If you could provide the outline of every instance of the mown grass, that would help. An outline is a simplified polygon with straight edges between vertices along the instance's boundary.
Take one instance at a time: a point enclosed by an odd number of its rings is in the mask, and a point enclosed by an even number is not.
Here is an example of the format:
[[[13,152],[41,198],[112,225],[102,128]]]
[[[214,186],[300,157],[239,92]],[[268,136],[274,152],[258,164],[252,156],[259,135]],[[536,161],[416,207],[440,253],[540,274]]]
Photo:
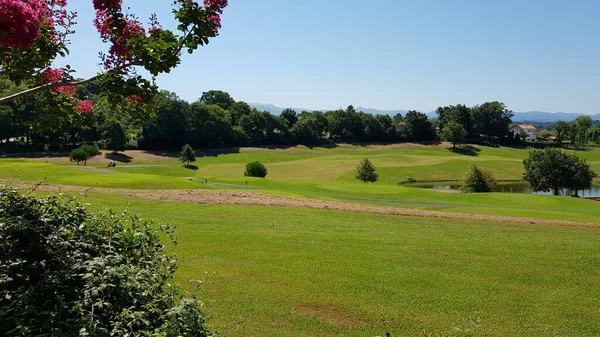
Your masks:
[[[86,201],[97,207],[123,210],[177,226],[178,245],[174,248],[180,267],[176,277],[185,288],[196,293],[205,303],[210,325],[229,336],[383,336],[387,331],[393,336],[468,336],[458,330],[475,328],[475,336],[600,336],[599,304],[600,299],[600,232],[598,228],[557,227],[522,224],[484,223],[456,220],[419,218],[307,209],[236,206],[213,206],[145,201],[91,193]]]
[[[20,179],[28,181],[36,181],[47,175],[48,183],[116,188],[170,189],[225,188],[221,186],[207,186],[199,183],[206,179],[210,182],[241,185],[259,189],[264,192],[304,197],[381,204],[393,207],[408,207],[483,214],[490,214],[594,222],[600,217],[600,207],[591,201],[568,198],[518,194],[502,194],[498,193],[478,195],[445,194],[429,190],[399,186],[399,182],[411,178],[422,181],[437,180],[460,180],[471,165],[476,165],[490,169],[499,180],[520,180],[523,174],[522,159],[526,157],[529,150],[525,149],[478,147],[475,156],[456,153],[448,150],[447,145],[425,145],[403,144],[386,147],[343,145],[334,149],[295,147],[287,149],[269,150],[243,149],[239,152],[199,158],[194,164],[198,166],[197,170],[187,169],[170,158],[163,162],[131,165],[121,164],[113,169],[97,166],[85,169],[71,164],[57,164],[19,160],[0,159],[0,178],[12,178],[17,172]],[[361,184],[354,179],[353,172],[358,161],[367,156],[377,167],[380,178],[377,183],[370,185]],[[245,163],[260,160],[269,170],[266,180],[243,177]],[[588,160],[596,170],[600,172],[600,149],[576,151],[581,156]]]

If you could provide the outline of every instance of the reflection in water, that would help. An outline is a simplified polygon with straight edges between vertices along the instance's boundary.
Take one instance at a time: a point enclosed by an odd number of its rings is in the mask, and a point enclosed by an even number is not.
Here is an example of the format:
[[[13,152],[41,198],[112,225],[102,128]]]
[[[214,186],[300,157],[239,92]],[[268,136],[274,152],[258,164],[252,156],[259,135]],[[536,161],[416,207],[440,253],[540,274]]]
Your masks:
[[[498,183],[497,192],[508,193],[530,193],[546,195],[552,195],[552,192],[533,192],[531,186],[526,182],[514,182],[510,183]],[[434,183],[418,183],[407,185],[408,186],[423,188],[438,189],[459,189],[462,185],[458,182],[436,182]],[[579,191],[579,196],[586,197],[600,197],[600,185],[593,185],[591,189],[583,191]],[[574,191],[564,190],[559,194],[569,196],[574,194]]]

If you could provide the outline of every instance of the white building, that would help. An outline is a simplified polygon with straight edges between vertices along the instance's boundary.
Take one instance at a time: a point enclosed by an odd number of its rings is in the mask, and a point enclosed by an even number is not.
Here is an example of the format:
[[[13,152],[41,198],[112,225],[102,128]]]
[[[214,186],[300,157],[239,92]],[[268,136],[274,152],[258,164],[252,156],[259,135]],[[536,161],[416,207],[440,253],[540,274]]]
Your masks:
[[[538,135],[538,131],[536,127],[526,124],[522,124],[524,125],[516,125],[509,129],[509,131],[511,131],[517,136],[521,134],[523,132],[527,134],[527,136],[524,140],[530,141],[534,141],[536,140]]]

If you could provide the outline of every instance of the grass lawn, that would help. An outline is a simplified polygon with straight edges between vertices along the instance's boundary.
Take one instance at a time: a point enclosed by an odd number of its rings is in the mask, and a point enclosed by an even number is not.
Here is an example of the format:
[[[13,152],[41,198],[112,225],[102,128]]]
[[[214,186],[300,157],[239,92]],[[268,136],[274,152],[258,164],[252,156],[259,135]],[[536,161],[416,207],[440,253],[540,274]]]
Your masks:
[[[482,223],[443,219],[418,218],[308,209],[241,206],[213,206],[145,201],[92,193],[87,200],[95,207],[107,207],[141,214],[145,217],[176,225],[179,243],[175,248],[180,267],[177,277],[187,290],[194,291],[199,279],[203,281],[196,293],[206,303],[205,312],[210,315],[209,324],[227,336],[383,336],[387,330],[393,336],[468,336],[457,329],[475,329],[475,336],[599,336],[600,329],[600,228],[557,227],[521,224]]]
[[[399,144],[384,147],[378,146],[365,147],[345,145],[333,149],[296,147],[276,150],[244,149],[237,153],[198,158],[196,170],[185,168],[170,157],[161,162],[139,162],[134,159],[133,164],[120,164],[115,168],[108,169],[103,164],[93,163],[86,168],[66,162],[29,161],[18,159],[0,159],[0,178],[10,178],[16,176],[25,181],[37,181],[47,176],[47,183],[96,187],[146,189],[176,189],[229,188],[221,184],[245,185],[247,180],[250,188],[258,188],[263,192],[313,198],[386,205],[393,207],[407,207],[460,212],[593,222],[600,218],[600,207],[592,201],[522,194],[507,194],[497,193],[477,195],[446,194],[429,190],[399,186],[397,183],[410,177],[419,180],[460,180],[469,167],[473,164],[490,169],[499,180],[519,180],[523,175],[522,161],[529,151],[524,149],[478,147],[474,155],[463,155],[449,151],[446,145],[432,145]],[[366,185],[357,182],[352,175],[357,162],[364,157],[369,157],[377,167],[380,178],[377,183]],[[245,164],[257,160],[263,162],[269,171],[266,179],[245,178],[243,174]],[[576,152],[590,161],[596,170],[600,172],[600,149]],[[207,186],[200,183],[206,178],[217,185]]]

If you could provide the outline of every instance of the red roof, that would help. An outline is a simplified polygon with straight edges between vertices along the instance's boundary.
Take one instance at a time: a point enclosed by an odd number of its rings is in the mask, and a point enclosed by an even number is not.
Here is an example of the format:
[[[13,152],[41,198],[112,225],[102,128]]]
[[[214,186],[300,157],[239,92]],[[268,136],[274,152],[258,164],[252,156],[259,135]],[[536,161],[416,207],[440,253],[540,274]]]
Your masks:
[[[517,125],[515,126],[521,128],[519,129],[528,130],[536,130],[537,128],[532,125],[526,124],[522,124],[524,125]]]

